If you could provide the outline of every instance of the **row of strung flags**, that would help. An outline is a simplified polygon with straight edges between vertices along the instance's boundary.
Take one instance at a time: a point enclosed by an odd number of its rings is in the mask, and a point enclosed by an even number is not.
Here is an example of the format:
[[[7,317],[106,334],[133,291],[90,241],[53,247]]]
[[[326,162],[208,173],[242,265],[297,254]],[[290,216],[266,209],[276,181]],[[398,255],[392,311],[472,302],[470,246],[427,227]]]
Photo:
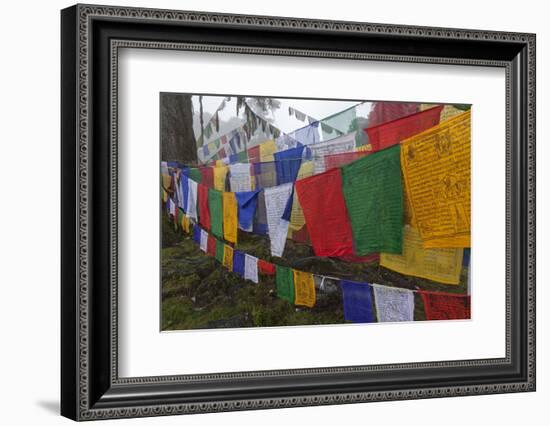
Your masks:
[[[415,303],[414,293],[418,293],[423,304],[426,320],[470,319],[470,297],[467,295],[419,290],[412,290],[364,282],[358,282],[319,275],[272,263],[243,252],[224,242],[192,222],[188,216],[171,209],[167,212],[180,224],[184,232],[192,234],[193,240],[203,252],[213,257],[228,270],[251,282],[260,283],[260,276],[275,276],[276,296],[297,306],[312,308],[315,306],[317,292],[325,289],[325,281],[328,280],[339,285],[342,295],[344,316],[345,321],[356,323],[414,321]]]
[[[275,168],[276,185],[251,191],[250,163],[230,166],[231,189],[241,189],[233,192],[219,190],[222,180],[216,172],[219,168],[183,168],[176,172],[173,179],[163,171],[163,185],[175,183],[175,204],[191,218],[220,238],[236,244],[237,227],[245,231],[269,234],[273,256],[282,256],[287,236],[304,229],[316,255],[365,260],[361,257],[381,253],[381,264],[391,269],[448,284],[458,284],[463,247],[469,247],[470,209],[470,115],[469,111],[438,124],[443,107],[439,106],[377,126],[366,129],[375,151],[357,158],[348,155],[358,153],[326,151],[326,147],[349,143],[354,139],[346,135],[327,141],[311,162],[302,162],[304,147],[300,146],[281,152]],[[315,162],[326,164],[329,157],[346,154],[352,162],[315,174]],[[300,173],[306,164],[311,164],[310,173]]]

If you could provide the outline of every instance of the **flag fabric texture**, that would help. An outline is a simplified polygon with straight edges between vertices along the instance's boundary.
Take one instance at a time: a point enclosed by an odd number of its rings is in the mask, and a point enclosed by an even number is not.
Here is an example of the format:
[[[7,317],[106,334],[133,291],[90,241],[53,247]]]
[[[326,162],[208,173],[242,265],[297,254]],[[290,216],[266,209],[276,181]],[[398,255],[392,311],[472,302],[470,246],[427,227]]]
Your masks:
[[[340,283],[342,290],[344,313],[344,320],[356,323],[369,323],[375,321],[373,310],[372,295],[371,287],[368,283],[356,282],[346,280],[342,280]]]
[[[353,239],[352,228],[347,215],[347,211],[342,189],[342,180],[340,169],[334,169],[327,172],[297,181],[295,186],[299,201],[303,211],[314,252],[316,256],[340,256],[353,254]]]
[[[376,284],[372,284],[378,321],[383,322],[414,321],[414,293],[410,290],[394,287],[383,286]]]
[[[223,210],[223,238],[229,242],[236,243],[238,234],[237,227],[237,204],[235,194],[231,192],[223,192],[222,196]]]
[[[424,306],[426,320],[442,320],[465,319],[470,319],[470,296],[466,295],[424,291],[418,291],[422,299]]]
[[[276,265],[276,286],[277,296],[282,299],[286,300],[293,305],[294,302],[294,289],[293,274],[292,269],[284,266]]]
[[[304,306],[312,308],[315,304],[316,300],[316,296],[314,279],[312,274],[308,272],[293,270],[294,290],[295,298],[294,303],[295,305]]]
[[[223,227],[223,192],[219,191],[215,189],[209,189],[208,194],[208,207],[210,215],[211,224],[211,231],[213,235],[219,238],[224,238]]]
[[[398,145],[365,157],[341,168],[342,174],[342,189],[353,234],[354,254],[361,256],[376,252],[396,253],[401,254],[402,250],[403,198],[400,161],[400,146]]]

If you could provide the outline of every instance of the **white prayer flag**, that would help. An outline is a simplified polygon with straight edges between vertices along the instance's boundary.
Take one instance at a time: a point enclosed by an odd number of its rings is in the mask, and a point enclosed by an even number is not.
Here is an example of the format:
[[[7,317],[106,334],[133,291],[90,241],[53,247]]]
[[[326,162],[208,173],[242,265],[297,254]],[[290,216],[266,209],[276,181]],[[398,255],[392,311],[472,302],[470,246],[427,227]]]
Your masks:
[[[201,229],[200,242],[200,249],[204,252],[206,253],[207,252],[208,234],[205,230]]]
[[[192,179],[188,179],[188,193],[187,212],[187,216],[195,220],[196,221],[198,219],[197,214],[197,206],[198,184]]]
[[[252,281],[256,283],[258,283],[258,268],[257,264],[258,260],[257,258],[248,254],[245,254],[244,278]]]
[[[251,182],[252,182],[250,171],[250,164],[246,163],[247,164],[234,164],[229,166],[230,170],[230,187],[232,192],[240,192],[251,191],[252,186]]]
[[[374,292],[375,302],[378,320],[380,322],[387,322],[410,321],[414,321],[414,293],[410,290],[399,288],[384,286],[376,284],[371,284]]]
[[[353,152],[355,149],[355,138],[356,132],[354,132],[323,142],[318,143],[308,146],[311,150],[314,167],[314,174],[318,174],[323,172],[326,170],[325,163],[325,156],[349,152]]]
[[[265,200],[267,219],[269,238],[270,236],[271,252],[272,256],[282,257],[286,242],[289,222],[282,218],[285,208],[292,191],[293,183],[291,182],[285,184],[269,188],[264,189]]]

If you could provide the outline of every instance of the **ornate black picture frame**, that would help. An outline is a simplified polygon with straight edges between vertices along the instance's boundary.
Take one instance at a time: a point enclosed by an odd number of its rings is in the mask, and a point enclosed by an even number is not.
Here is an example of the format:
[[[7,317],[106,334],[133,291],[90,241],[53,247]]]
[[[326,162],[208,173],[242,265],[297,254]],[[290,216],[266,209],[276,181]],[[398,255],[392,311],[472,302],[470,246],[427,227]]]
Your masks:
[[[517,33],[344,22],[86,5],[76,5],[61,12],[62,90],[61,149],[62,171],[62,272],[61,295],[62,339],[61,414],[75,420],[83,420],[285,407],[527,391],[535,391],[535,35]],[[325,368],[177,376],[118,378],[117,355],[117,54],[120,47],[187,50],[350,59],[500,67],[506,72],[506,354],[505,358],[367,366],[329,366]]]

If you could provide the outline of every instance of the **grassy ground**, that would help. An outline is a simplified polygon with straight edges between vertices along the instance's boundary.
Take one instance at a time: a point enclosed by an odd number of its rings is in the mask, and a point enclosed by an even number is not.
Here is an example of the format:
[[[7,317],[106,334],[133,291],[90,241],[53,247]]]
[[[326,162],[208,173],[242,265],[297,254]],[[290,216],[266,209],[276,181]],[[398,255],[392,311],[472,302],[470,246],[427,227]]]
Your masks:
[[[260,284],[255,284],[223,269],[216,259],[203,253],[191,238],[179,229],[175,230],[173,225],[163,214],[162,231],[162,330],[170,330],[302,325],[344,323],[342,298],[340,291],[329,293],[318,292],[316,304],[313,309],[297,307],[277,298],[275,291],[275,280],[273,276],[260,275]],[[467,269],[463,268],[460,284],[456,286],[439,284],[428,280],[402,275],[374,264],[355,264],[314,256],[311,247],[288,240],[284,259],[277,258],[276,262],[302,270],[351,280],[393,285],[405,288],[465,293],[467,282]],[[263,259],[270,260],[269,242],[265,237],[239,232],[238,249]],[[425,314],[419,295],[415,293],[415,320],[425,320]]]

